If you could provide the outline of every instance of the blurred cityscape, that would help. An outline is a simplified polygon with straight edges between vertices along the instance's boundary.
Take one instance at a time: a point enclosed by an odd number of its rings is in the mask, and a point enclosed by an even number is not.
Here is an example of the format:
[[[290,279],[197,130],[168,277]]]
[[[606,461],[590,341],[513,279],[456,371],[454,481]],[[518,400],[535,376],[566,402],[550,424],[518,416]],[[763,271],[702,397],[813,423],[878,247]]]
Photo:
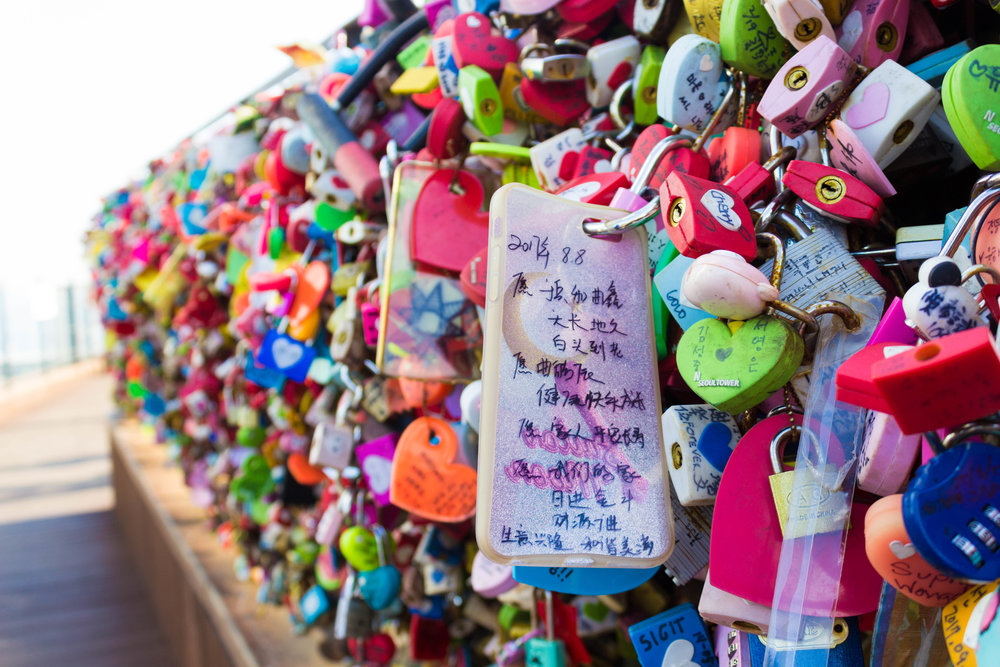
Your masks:
[[[36,285],[28,289],[0,288],[0,379],[6,382],[15,377],[36,372],[40,372],[100,355],[104,350],[104,336],[97,311],[90,300],[88,287],[81,284],[60,286]]]

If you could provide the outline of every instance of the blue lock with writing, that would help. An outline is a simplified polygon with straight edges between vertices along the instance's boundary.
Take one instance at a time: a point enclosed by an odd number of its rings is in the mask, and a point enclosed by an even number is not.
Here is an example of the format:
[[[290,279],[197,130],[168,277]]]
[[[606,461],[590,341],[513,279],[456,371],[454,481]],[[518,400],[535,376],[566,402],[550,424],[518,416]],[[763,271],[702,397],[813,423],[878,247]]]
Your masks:
[[[555,567],[513,566],[513,577],[517,582],[538,588],[555,592],[576,595],[610,595],[630,590],[649,580],[657,571],[659,567],[637,569],[615,568],[577,568]]]
[[[956,446],[936,456],[919,469],[903,497],[903,517],[906,531],[920,555],[938,570],[951,576],[975,582],[991,582],[1000,578],[1000,448],[977,441]]]
[[[682,277],[694,260],[693,258],[682,255],[678,255],[653,277],[653,283],[671,315],[681,327],[685,330],[700,320],[713,317],[710,314],[694,306],[684,298],[681,288]]]
[[[694,606],[689,603],[684,603],[630,627],[628,631],[642,667],[716,667],[718,663],[705,625]]]

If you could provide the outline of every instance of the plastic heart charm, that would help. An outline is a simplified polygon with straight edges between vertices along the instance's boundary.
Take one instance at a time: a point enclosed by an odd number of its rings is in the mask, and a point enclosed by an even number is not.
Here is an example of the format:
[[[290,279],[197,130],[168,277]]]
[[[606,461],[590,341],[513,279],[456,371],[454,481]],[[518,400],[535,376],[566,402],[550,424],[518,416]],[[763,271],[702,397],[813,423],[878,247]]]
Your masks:
[[[414,514],[432,521],[457,522],[470,518],[475,512],[477,475],[474,468],[453,462],[458,452],[458,438],[449,424],[437,418],[423,417],[412,422],[401,435],[396,449],[390,485],[390,496],[393,504]]]
[[[483,195],[482,184],[471,173],[464,171],[440,170],[426,181],[415,203],[413,217],[412,250],[413,260],[459,273],[481,249],[488,244],[488,231],[489,213],[481,210]]]
[[[680,372],[694,392],[721,410],[734,415],[758,404],[787,381],[798,367],[804,353],[803,340],[784,320],[763,316],[746,321],[732,334],[726,324],[714,319],[701,320],[692,325],[682,336],[677,349],[677,364]]]
[[[360,573],[358,577],[358,587],[362,596],[371,608],[377,611],[388,607],[398,596],[401,584],[401,575],[398,569],[390,565],[383,565],[372,570]]]

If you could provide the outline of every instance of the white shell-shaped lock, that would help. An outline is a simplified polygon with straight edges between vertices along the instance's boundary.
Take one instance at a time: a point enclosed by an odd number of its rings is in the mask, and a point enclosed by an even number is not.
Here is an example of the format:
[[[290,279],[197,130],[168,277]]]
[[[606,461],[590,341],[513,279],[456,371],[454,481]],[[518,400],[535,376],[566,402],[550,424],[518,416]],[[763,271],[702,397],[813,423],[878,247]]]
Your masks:
[[[778,291],[761,271],[749,264],[738,254],[725,250],[716,250],[694,259],[682,278],[681,289],[686,299],[697,307],[717,317],[729,319],[745,320],[755,317],[763,312],[767,303],[778,298]]]
[[[907,291],[903,298],[903,306],[907,324],[927,338],[932,339],[979,326],[985,326],[985,322],[978,316],[978,302],[961,284],[961,271],[953,259],[946,257],[933,257],[923,262],[918,273],[918,282]]]

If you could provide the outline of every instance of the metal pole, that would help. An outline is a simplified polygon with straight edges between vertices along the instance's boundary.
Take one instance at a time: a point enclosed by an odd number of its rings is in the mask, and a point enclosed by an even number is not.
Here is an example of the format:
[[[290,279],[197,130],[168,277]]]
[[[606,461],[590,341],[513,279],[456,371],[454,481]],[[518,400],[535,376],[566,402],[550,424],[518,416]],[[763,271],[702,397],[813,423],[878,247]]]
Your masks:
[[[72,285],[65,288],[66,292],[68,311],[68,333],[70,353],[70,363],[78,362],[79,358],[77,343],[75,310],[74,303]]]

